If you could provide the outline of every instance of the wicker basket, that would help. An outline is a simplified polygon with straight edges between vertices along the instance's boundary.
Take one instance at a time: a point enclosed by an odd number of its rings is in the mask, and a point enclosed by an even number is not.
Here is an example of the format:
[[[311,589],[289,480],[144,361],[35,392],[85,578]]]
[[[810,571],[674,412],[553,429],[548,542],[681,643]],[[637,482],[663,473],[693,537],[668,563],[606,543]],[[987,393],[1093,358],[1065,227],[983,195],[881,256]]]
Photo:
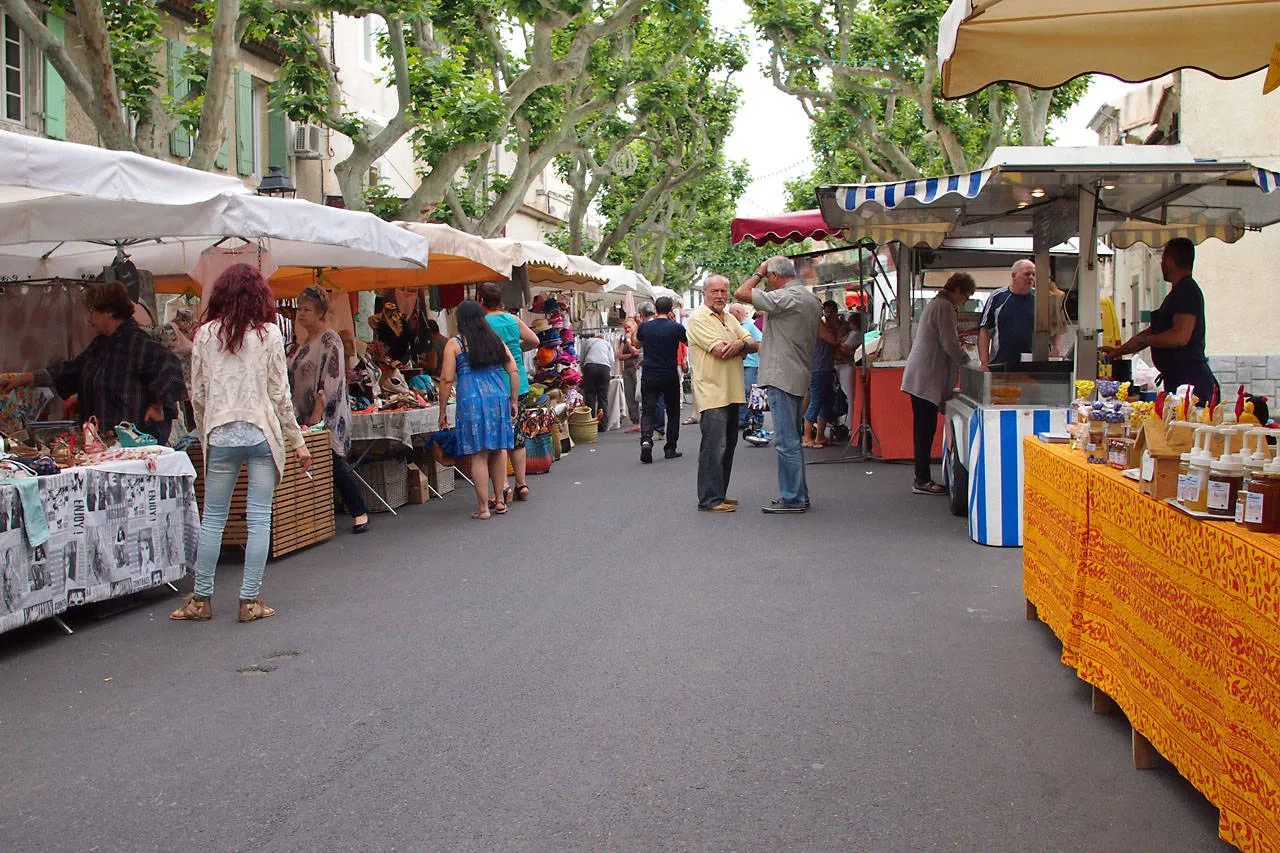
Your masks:
[[[401,460],[386,460],[362,465],[358,472],[365,482],[360,482],[360,488],[369,512],[377,513],[388,511],[383,501],[393,509],[408,504],[408,487],[407,464]]]
[[[596,443],[598,435],[598,423],[590,408],[586,406],[575,408],[569,417],[569,433],[575,443]]]

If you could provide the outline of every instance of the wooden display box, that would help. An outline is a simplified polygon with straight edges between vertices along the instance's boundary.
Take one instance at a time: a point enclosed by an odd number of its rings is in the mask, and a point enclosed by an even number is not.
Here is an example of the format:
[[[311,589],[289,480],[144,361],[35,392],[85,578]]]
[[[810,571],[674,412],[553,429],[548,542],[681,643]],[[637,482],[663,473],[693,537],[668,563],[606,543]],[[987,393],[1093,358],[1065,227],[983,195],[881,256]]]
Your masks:
[[[312,480],[303,475],[292,453],[287,453],[287,463],[284,477],[277,486],[273,498],[272,533],[270,557],[275,559],[305,547],[325,541],[335,535],[335,517],[333,495],[333,470],[328,431],[304,433],[307,446],[312,456]],[[247,472],[242,469],[232,496],[230,511],[222,540],[223,545],[244,546],[247,542],[246,506],[247,502]],[[195,494],[202,511],[204,504],[204,455],[202,446],[194,445],[186,450],[196,470]]]
[[[1190,449],[1190,444],[1184,442],[1185,437],[1180,430],[1175,433],[1173,442],[1166,434],[1165,424],[1157,419],[1150,419],[1143,424],[1143,430],[1135,444],[1134,451],[1139,458],[1140,478],[1140,492],[1158,501],[1178,497],[1178,472],[1181,453]]]

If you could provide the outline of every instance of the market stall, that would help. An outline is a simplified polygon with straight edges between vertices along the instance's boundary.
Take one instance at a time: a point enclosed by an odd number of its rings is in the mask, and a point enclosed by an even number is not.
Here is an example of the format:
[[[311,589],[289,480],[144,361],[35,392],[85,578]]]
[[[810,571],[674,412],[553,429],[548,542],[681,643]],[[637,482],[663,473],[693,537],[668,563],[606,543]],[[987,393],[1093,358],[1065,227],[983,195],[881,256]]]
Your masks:
[[[59,618],[72,607],[111,599],[179,580],[193,567],[199,535],[199,519],[192,485],[196,472],[185,454],[155,447],[144,459],[119,459],[88,466],[72,466],[46,476],[20,476],[11,463],[0,467],[0,556],[0,633],[45,619],[57,619],[67,632],[71,630]]]
[[[1246,163],[1199,160],[1179,146],[1123,146],[1070,149],[998,148],[983,169],[972,173],[893,183],[819,187],[818,196],[827,224],[845,229],[846,238],[935,249],[947,238],[1032,237],[1039,283],[1052,279],[1050,248],[1077,234],[1082,251],[1070,289],[1078,293],[1078,326],[1074,349],[1074,378],[1097,377],[1100,309],[1096,239],[1105,236],[1113,246],[1160,245],[1177,235],[1198,242],[1213,236],[1231,243],[1249,228],[1280,222],[1280,196],[1273,193],[1276,175]],[[1018,545],[1022,492],[1021,436],[1029,433],[1036,414],[1027,412],[1013,420],[1026,426],[1023,430],[989,424],[983,400],[970,410],[948,405],[948,421],[957,440],[950,443],[946,467],[954,509],[985,507],[985,517],[998,517],[999,524],[979,524],[971,515],[970,538],[987,544]],[[1036,289],[1035,343],[1030,364],[1008,365],[1002,406],[1044,384],[1044,376],[1066,365],[1049,361],[1051,293],[1044,287]],[[909,274],[910,256],[904,254],[898,264],[900,284]],[[910,326],[906,317],[900,318],[904,345],[910,346]],[[1051,417],[1066,416],[1065,400],[1057,401]],[[1056,382],[1067,387],[1073,376],[1066,372]]]
[[[1089,464],[1083,451],[1025,438],[1026,539],[1023,561],[1028,617],[1044,620],[1062,642],[1062,661],[1095,689],[1095,711],[1118,705],[1133,727],[1135,766],[1150,766],[1153,746],[1220,810],[1220,837],[1243,850],[1273,850],[1280,846],[1280,815],[1275,798],[1280,786],[1280,598],[1275,580],[1280,576],[1280,535],[1255,533],[1231,520],[1205,520],[1142,493],[1138,482],[1105,465]]]

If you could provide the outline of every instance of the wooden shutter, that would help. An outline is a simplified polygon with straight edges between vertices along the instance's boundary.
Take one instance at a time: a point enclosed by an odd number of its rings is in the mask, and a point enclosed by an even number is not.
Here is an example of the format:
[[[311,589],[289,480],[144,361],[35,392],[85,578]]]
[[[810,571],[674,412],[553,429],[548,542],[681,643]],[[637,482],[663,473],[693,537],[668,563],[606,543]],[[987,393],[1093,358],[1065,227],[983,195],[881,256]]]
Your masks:
[[[254,160],[254,127],[252,74],[243,70],[237,70],[235,84],[235,116],[237,172],[241,175],[253,175],[257,169]]]
[[[273,103],[269,105],[268,121],[268,157],[267,166],[281,166],[285,175],[289,175],[288,150],[288,141],[287,137],[288,127],[287,117],[282,109]]]
[[[65,83],[47,58],[44,62],[43,77],[43,98],[44,132],[47,137],[60,140],[66,140],[66,88]],[[45,23],[51,34],[61,42],[65,42],[65,24],[63,18],[50,12],[45,15]]]

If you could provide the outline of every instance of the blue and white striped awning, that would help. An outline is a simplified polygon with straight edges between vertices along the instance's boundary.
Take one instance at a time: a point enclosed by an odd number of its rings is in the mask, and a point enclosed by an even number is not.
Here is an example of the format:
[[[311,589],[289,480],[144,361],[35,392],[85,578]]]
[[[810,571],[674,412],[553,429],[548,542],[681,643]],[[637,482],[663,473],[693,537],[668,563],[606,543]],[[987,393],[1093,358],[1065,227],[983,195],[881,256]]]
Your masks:
[[[1280,222],[1280,173],[1243,162],[1197,161],[1187,149],[1175,146],[1122,146],[1118,147],[999,149],[983,169],[954,175],[889,182],[819,187],[818,202],[827,225],[844,230],[846,239],[938,247],[945,238],[1029,236],[1048,213],[1069,225],[1082,188],[1099,193],[1098,233],[1120,248],[1140,243],[1158,247],[1173,237],[1186,237],[1198,243],[1211,238],[1233,243],[1249,230]]]

